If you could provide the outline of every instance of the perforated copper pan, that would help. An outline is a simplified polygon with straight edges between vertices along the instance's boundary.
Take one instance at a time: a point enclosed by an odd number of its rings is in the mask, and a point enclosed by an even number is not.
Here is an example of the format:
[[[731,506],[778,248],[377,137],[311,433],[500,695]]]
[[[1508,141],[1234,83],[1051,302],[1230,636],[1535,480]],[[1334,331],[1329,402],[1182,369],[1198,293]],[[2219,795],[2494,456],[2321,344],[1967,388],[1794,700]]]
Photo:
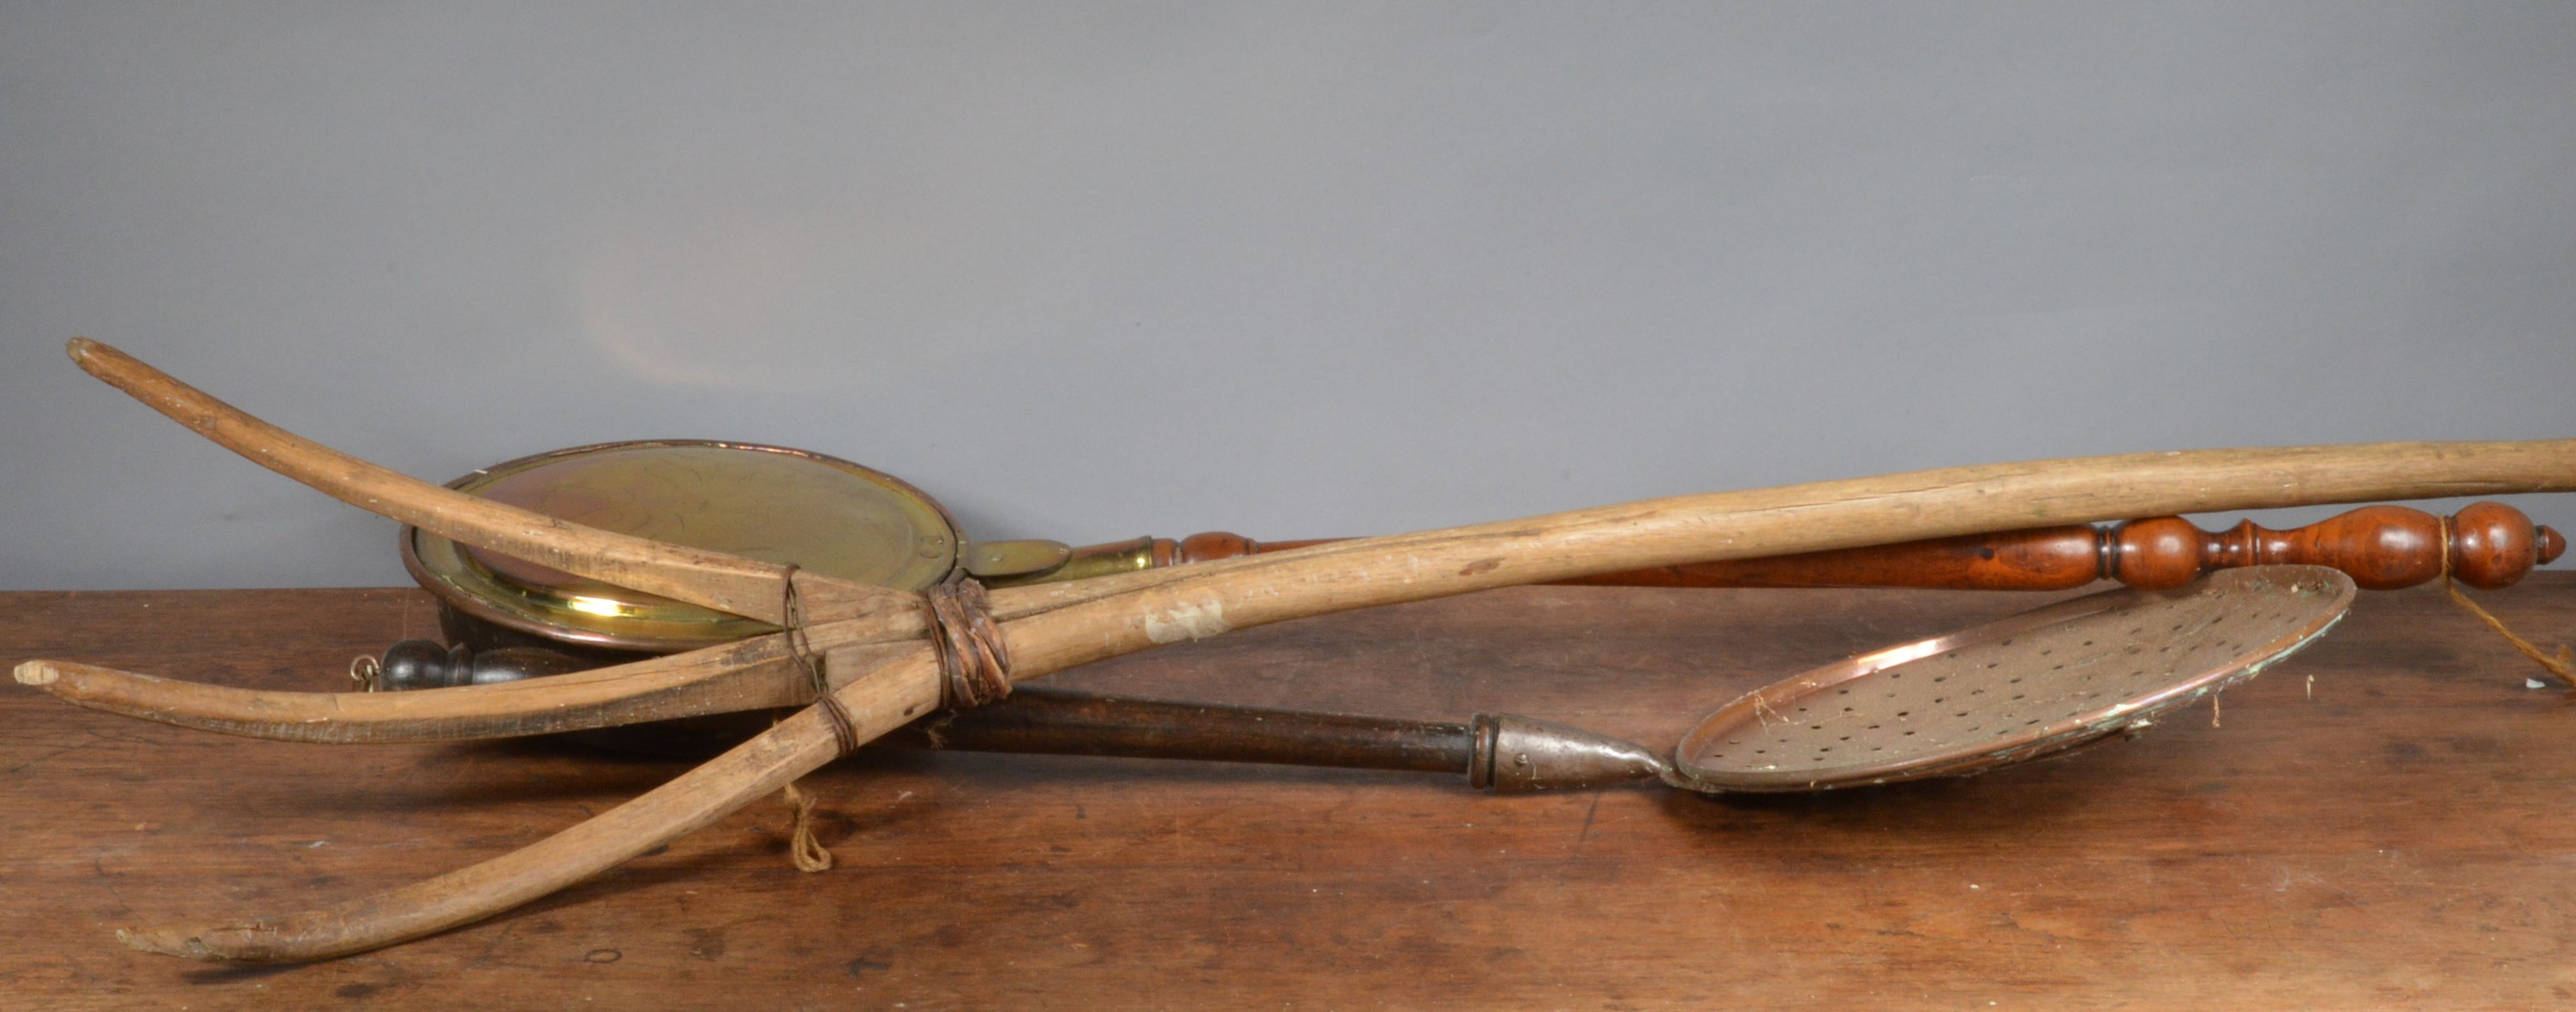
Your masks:
[[[1969,774],[2079,746],[2112,734],[2139,732],[2170,713],[2253,676],[2319,637],[2345,614],[2357,590],[2348,575],[2320,566],[2272,566],[2224,571],[2174,591],[2120,589],[2060,603],[1967,630],[1880,651],[1808,672],[1746,695],[1714,713],[1682,741],[1675,754],[1675,784],[1710,792],[1793,792],[1861,786],[1936,776]]]

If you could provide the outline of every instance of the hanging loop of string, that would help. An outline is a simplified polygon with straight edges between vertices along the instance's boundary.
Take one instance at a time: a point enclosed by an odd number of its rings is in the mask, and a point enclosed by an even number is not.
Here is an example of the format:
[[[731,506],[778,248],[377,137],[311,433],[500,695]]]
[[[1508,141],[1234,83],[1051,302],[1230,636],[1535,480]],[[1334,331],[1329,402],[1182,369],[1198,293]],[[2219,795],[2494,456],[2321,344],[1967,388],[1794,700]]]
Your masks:
[[[955,710],[985,705],[1008,696],[1010,689],[1008,650],[981,584],[960,571],[924,593],[942,673],[942,707]],[[789,563],[782,578],[781,626],[787,653],[809,681],[818,708],[832,728],[839,754],[846,756],[863,744],[855,718],[834,692],[823,666],[811,651],[802,599],[794,579],[799,567]],[[802,872],[820,872],[833,867],[833,857],[815,836],[813,811],[818,799],[790,782],[783,790],[783,800],[792,812],[789,849],[792,864]]]
[[[818,798],[799,789],[793,781],[784,787],[783,799],[792,812],[789,852],[792,864],[799,872],[814,873],[828,870],[834,866],[833,854],[820,843],[813,830],[813,811]]]
[[[2441,572],[2445,590],[2452,601],[2504,639],[2518,651],[2548,671],[2563,684],[2576,687],[2576,650],[2562,644],[2554,657],[2509,629],[2503,621],[2468,597],[2458,586],[2454,578],[2453,543],[2456,536],[2451,518],[2442,518],[2441,545],[2442,549]]]
[[[855,721],[844,703],[833,693],[822,664],[813,655],[807,636],[803,603],[794,578],[800,567],[790,562],[783,575],[781,617],[782,633],[788,654],[808,680],[819,708],[832,729],[839,755],[846,756],[862,745]],[[783,788],[783,800],[792,813],[789,853],[793,866],[802,872],[813,873],[828,870],[835,864],[831,852],[823,846],[813,831],[813,810],[819,798],[802,790],[792,781]]]

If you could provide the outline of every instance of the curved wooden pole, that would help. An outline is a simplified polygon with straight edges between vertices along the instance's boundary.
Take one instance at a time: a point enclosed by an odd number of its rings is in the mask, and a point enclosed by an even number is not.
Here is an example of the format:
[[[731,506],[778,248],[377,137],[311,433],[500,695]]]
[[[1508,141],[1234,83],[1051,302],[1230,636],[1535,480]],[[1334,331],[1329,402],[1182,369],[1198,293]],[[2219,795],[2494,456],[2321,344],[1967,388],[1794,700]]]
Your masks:
[[[740,710],[812,703],[811,688],[769,636],[752,641],[541,681],[382,694],[276,692],[205,685],[55,661],[22,664],[16,678],[77,705],[225,733],[296,741],[393,742],[530,735]],[[2139,586],[2174,587],[2205,567],[2325,561],[2357,573],[2362,585],[2381,589],[2433,579],[2447,558],[2473,586],[2502,585],[2526,571],[2537,547],[2527,519],[2510,507],[2491,503],[2469,508],[2453,521],[2403,507],[2373,506],[2294,532],[2271,532],[2248,522],[2221,536],[2174,518],[2135,522],[2106,533],[2086,525],[2053,529],[2079,532],[2098,566]],[[1815,575],[1821,568],[1847,575],[1923,574],[1925,555],[1957,556],[1984,536],[1974,534],[1924,541],[1672,566],[1657,572]],[[1065,584],[1041,584],[993,591],[995,614],[1006,621],[1100,598],[1095,589],[1128,595],[1203,580],[1224,559]],[[2031,482],[2043,486],[2026,492],[2068,502],[2049,476],[2177,459],[2176,454],[1977,467],[1990,495]],[[910,640],[920,627],[907,613],[809,627],[813,650]],[[1255,623],[1241,611],[1202,610],[1178,596],[1145,640]],[[1765,554],[1773,546],[1813,543],[1830,517],[1812,510],[1733,549]],[[1730,509],[1731,502],[1801,497],[1800,488],[1667,499],[1660,508],[1681,515]],[[2348,449],[2378,452],[2391,468],[2458,459],[2472,447],[2516,444],[2457,444],[2430,451],[2415,443],[2416,464],[2386,447]],[[1584,575],[1513,579],[1496,556],[1484,579],[1438,593],[1548,579],[1582,583]],[[2374,498],[2423,485],[2357,484],[2336,493],[2312,483],[2301,494]],[[2230,454],[2261,461],[2313,459],[2312,449],[2214,451],[2186,456],[2195,460]],[[1534,540],[1490,550],[1527,557],[1524,567],[1562,550]],[[1296,553],[1366,551],[1367,541],[1309,542]],[[1965,488],[1936,471],[1861,482],[1907,482]],[[1342,589],[1325,597],[1357,595],[1345,608],[1405,599]],[[2189,503],[2243,502],[2192,484]],[[1393,585],[1438,583],[1419,571],[1394,576]],[[1272,546],[1254,559],[1303,557]],[[1365,572],[1315,579],[1368,583]],[[1539,518],[1491,526],[1516,527],[1560,518]],[[2190,473],[2174,472],[2173,482],[2199,481]],[[1673,551],[1722,551],[1705,545]],[[1833,570],[1797,560],[1825,560]],[[1902,529],[1882,520],[1875,530]]]
[[[2246,565],[2310,564],[2337,567],[2367,589],[2396,589],[2440,578],[2446,565],[2461,583],[2484,590],[2505,587],[2564,552],[2564,538],[2505,504],[2481,501],[2448,518],[2402,506],[2372,505],[2294,530],[2276,531],[2246,521],[2224,532],[2202,530],[2175,516],[2112,525],[2069,525],[1723,562],[1703,562],[1556,581],[1562,584],[1685,587],[1895,586],[1990,590],[2063,590],[2107,578],[2151,590],[2177,587],[2204,573]],[[772,637],[586,673],[530,704],[525,685],[468,686],[391,694],[276,692],[180,682],[88,665],[36,660],[21,667],[17,679],[80,706],[181,726],[260,738],[327,743],[375,743],[537,735],[701,714],[805,705],[813,701],[810,684]],[[1327,542],[1264,542],[1213,532],[1154,544],[1154,564],[1169,567],[1310,546]],[[841,622],[812,627],[809,646],[817,651],[899,637],[904,631]]]
[[[2091,523],[2145,515],[2199,513],[2359,502],[2576,490],[2576,439],[2512,442],[2395,443],[2164,452],[1961,467],[1748,491],[1675,497],[1419,534],[1314,543],[1294,550],[1068,582],[998,588],[990,596],[997,617],[1024,617],[1131,592],[1202,586],[1264,559],[1375,560],[1373,564],[1321,564],[1297,570],[1296,582],[1328,599],[1349,595],[1357,607],[1507,585],[1577,579],[1602,573],[1843,549],[2058,524]]]
[[[68,342],[67,353],[84,370],[214,442],[258,464],[356,507],[451,539],[606,582],[780,625],[786,567],[723,553],[685,547],[579,525],[421,481],[315,443],[252,416],[100,342],[78,337]],[[855,582],[800,572],[794,576],[800,592],[817,615],[848,616],[872,608],[910,609],[910,595]]]
[[[2088,524],[2060,525],[1816,552],[1716,562],[1695,562],[1554,581],[1574,585],[1688,588],[1759,587],[1897,587],[1978,590],[2062,591],[2105,579],[2152,590],[2178,587],[2205,573],[2249,565],[2317,564],[2345,571],[2365,590],[2397,589],[2441,578],[2446,564],[2461,583],[2480,589],[2501,589],[2560,556],[2566,547],[2563,535],[2506,504],[2481,501],[2447,518],[2404,506],[2371,505],[2289,531],[2267,529],[2247,520],[2223,532],[2203,530],[2175,516],[2125,521],[2107,528]],[[1305,547],[1334,540],[1258,541],[1228,532],[1207,532],[1180,539],[1154,538],[1074,549],[1067,567],[1076,570],[1114,560],[1127,568],[1176,566]],[[1052,572],[1014,581],[1030,584],[1053,578]]]
[[[28,661],[15,668],[15,679],[74,705],[177,726],[263,739],[336,744],[416,742],[513,737],[574,731],[695,715],[797,706],[815,702],[810,680],[789,656],[782,635],[772,634],[684,653],[527,681],[403,692],[304,692],[255,690],[175,680],[91,665],[49,660]],[[808,628],[811,649],[824,652],[869,638],[871,631],[859,622],[846,620]],[[531,697],[530,686],[546,686]]]

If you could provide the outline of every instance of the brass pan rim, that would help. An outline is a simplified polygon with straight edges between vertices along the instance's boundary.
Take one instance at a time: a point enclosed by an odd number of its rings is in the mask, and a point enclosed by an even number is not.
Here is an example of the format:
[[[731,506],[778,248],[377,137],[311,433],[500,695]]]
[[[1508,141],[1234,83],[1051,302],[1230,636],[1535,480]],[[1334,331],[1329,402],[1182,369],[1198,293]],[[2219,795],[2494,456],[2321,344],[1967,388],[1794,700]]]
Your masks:
[[[455,615],[557,643],[665,655],[775,631],[769,624],[671,602],[673,608],[705,612],[705,619],[683,624],[630,622],[612,617],[577,616],[578,624],[547,619],[556,610],[524,601],[516,608],[501,603],[513,597],[534,597],[526,589],[467,560],[464,546],[406,524],[397,534],[397,548],[407,573]],[[469,492],[489,481],[565,459],[631,449],[702,448],[775,454],[819,464],[870,482],[933,519],[945,542],[945,559],[922,569],[939,571],[900,589],[917,590],[936,583],[959,564],[963,539],[957,520],[934,497],[897,477],[838,457],[807,450],[744,441],[666,438],[611,441],[550,450],[479,468],[445,483],[445,487]],[[658,634],[637,628],[650,625],[661,630]],[[432,565],[424,556],[439,558],[441,565]]]

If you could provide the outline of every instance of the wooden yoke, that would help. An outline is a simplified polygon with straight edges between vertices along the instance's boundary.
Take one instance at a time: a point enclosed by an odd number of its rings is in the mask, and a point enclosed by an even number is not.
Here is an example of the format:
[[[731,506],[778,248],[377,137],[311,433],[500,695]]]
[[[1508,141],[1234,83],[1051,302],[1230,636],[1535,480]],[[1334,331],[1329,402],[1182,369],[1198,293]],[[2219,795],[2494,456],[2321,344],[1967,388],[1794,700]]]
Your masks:
[[[1461,528],[1326,544],[1285,552],[1071,583],[1000,589],[990,596],[1018,678],[1034,678],[1075,664],[1286,619],[1498,587],[1707,560],[1736,559],[2134,516],[2437,496],[2576,490],[2576,440],[2482,443],[2414,443],[2161,453],[1960,468],[1751,491],[1661,499]],[[357,953],[481,919],[607,869],[771,793],[840,754],[834,728],[812,707],[666,785],[514,854],[403,888],[281,918],[120,932],[136,948],[209,960],[297,961]],[[441,490],[307,444],[271,427],[201,420],[198,411],[223,405],[186,390],[203,402],[163,410],[241,453],[371,511],[421,524],[444,522],[460,541],[533,551],[551,566],[600,578],[646,573],[667,596],[756,608],[741,589],[748,574],[718,563],[703,573],[639,546],[568,538],[560,525],[511,530],[524,517],[463,524]],[[939,703],[942,679],[911,594],[892,600],[863,594],[830,656],[830,691],[865,742]],[[541,678],[485,713],[543,710],[554,703]],[[54,661],[21,664],[19,682],[57,690],[72,683]],[[148,710],[182,691],[153,679],[132,684],[134,708]],[[604,668],[577,689],[591,705],[603,705],[601,683],[635,669]],[[412,697],[493,698],[488,686],[405,693]],[[664,669],[646,693],[670,691],[676,676]],[[85,365],[105,347],[74,345]],[[120,355],[126,373],[159,377]],[[711,651],[661,660],[696,665]]]

